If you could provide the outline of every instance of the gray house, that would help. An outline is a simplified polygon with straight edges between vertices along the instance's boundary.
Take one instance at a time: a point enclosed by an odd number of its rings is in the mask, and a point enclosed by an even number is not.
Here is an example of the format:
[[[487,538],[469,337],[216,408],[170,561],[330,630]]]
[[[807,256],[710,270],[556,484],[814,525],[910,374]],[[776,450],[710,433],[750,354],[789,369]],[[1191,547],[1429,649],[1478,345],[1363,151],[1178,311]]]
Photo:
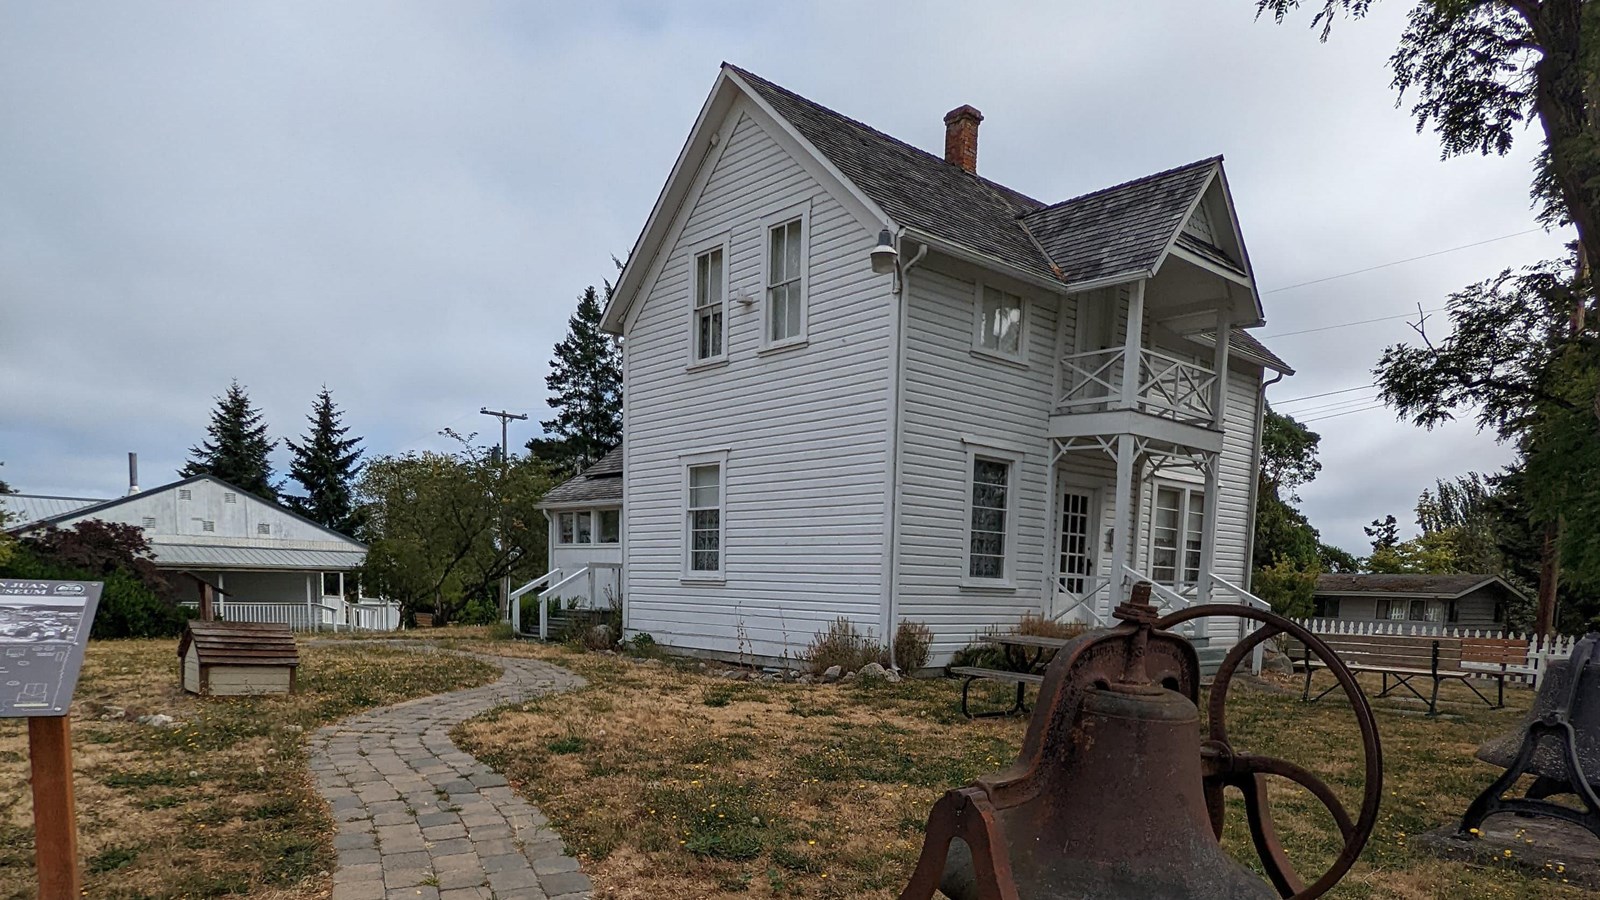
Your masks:
[[[1504,627],[1506,606],[1513,601],[1526,601],[1526,597],[1501,578],[1491,575],[1469,574],[1433,575],[1397,574],[1326,574],[1319,576],[1315,594],[1315,617],[1360,622],[1400,622],[1480,628]]]

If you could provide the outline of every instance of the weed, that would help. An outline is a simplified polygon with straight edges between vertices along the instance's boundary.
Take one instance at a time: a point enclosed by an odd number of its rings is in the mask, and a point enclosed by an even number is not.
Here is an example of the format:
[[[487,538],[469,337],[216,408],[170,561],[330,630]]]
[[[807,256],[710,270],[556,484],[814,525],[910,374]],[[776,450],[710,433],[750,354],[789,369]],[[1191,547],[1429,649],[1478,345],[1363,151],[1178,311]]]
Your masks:
[[[925,623],[909,620],[902,620],[897,627],[893,644],[893,654],[895,667],[903,673],[910,673],[921,669],[928,664],[933,636],[931,630]]]
[[[831,622],[826,632],[819,632],[804,652],[804,660],[809,671],[813,674],[821,674],[836,664],[844,671],[854,671],[871,662],[887,665],[892,662],[887,655],[886,648],[872,639],[870,631],[862,635],[848,618],[842,616]]]

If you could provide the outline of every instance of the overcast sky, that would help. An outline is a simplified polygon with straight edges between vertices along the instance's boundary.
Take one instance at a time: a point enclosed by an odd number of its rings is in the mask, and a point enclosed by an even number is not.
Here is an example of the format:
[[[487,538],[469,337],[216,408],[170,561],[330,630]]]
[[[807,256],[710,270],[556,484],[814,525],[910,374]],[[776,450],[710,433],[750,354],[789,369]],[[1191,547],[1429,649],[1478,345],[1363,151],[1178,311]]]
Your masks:
[[[479,406],[532,413],[511,432],[519,445],[547,414],[543,375],[580,290],[614,274],[612,256],[626,256],[724,59],[921,147],[942,150],[942,113],[965,102],[982,109],[981,172],[1050,202],[1221,152],[1268,313],[1260,337],[1299,370],[1268,395],[1308,419],[1367,407],[1371,389],[1289,404],[1292,399],[1366,385],[1383,346],[1412,336],[1403,320],[1295,333],[1438,306],[1452,289],[1558,252],[1565,235],[1537,232],[1303,287],[1291,286],[1534,229],[1527,196],[1532,134],[1507,158],[1440,161],[1436,140],[1396,106],[1386,67],[1407,3],[1380,4],[1372,20],[1339,26],[1326,46],[1305,26],[1254,21],[1252,0],[873,4],[395,2],[0,2],[0,462],[0,477],[22,492],[109,497],[125,490],[124,453],[138,450],[146,487],[170,481],[231,378],[244,384],[278,437],[302,434],[313,395],[325,383],[372,454],[443,446],[438,429],[496,431]],[[1416,495],[1436,478],[1501,466],[1511,454],[1466,424],[1424,433],[1373,409],[1311,423],[1322,435],[1323,475],[1303,492],[1304,508],[1330,542],[1365,551],[1361,524],[1389,512],[1409,524]]]

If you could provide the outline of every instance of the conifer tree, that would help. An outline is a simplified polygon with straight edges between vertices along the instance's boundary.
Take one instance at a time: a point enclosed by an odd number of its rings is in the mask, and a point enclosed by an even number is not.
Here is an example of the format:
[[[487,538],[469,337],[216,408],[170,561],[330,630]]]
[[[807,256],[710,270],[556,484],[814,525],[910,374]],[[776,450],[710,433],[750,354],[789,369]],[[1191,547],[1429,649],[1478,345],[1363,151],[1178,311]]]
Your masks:
[[[582,469],[620,443],[622,422],[622,377],[620,355],[611,338],[600,330],[602,306],[594,286],[589,286],[580,297],[577,310],[569,320],[569,335],[555,347],[547,384],[552,393],[548,402],[556,412],[555,418],[541,422],[547,432],[564,444],[562,448],[569,468]],[[605,291],[608,303],[614,287],[606,282]]]
[[[208,439],[189,450],[190,460],[179,473],[183,477],[205,474],[214,476],[253,494],[275,502],[279,498],[269,457],[277,442],[268,439],[261,412],[253,407],[243,387],[235,380],[219,401],[207,429]]]
[[[292,456],[289,474],[303,489],[304,495],[289,498],[291,506],[311,520],[344,534],[353,534],[358,525],[353,493],[363,451],[356,448],[362,438],[346,438],[350,427],[339,424],[344,413],[335,407],[330,391],[323,386],[308,417],[310,429],[301,443],[285,439]]]

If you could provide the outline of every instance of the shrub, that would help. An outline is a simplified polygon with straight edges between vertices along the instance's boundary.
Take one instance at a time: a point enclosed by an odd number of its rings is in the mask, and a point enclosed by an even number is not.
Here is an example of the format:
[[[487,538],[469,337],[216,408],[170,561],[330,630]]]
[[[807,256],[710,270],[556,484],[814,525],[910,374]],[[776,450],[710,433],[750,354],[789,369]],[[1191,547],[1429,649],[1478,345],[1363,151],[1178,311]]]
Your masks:
[[[630,651],[637,656],[647,658],[656,658],[662,655],[662,649],[650,633],[640,632],[627,642]]]
[[[1087,629],[1086,625],[1076,622],[1062,622],[1048,619],[1041,615],[1028,613],[1023,615],[1018,624],[1010,631],[1014,634],[1032,636],[1065,639],[1072,639],[1084,633]]]
[[[479,595],[468,599],[453,618],[454,623],[464,625],[487,625],[495,623],[498,619],[498,601],[492,597]]]
[[[819,632],[805,650],[803,656],[807,670],[814,674],[821,674],[833,666],[839,665],[842,671],[855,671],[868,663],[875,662],[886,666],[891,663],[886,648],[872,639],[870,631],[864,635],[857,631],[850,620],[842,616],[831,622],[826,632]]]
[[[171,637],[178,635],[194,612],[179,606],[168,596],[152,588],[139,575],[114,567],[104,571],[90,571],[50,558],[39,546],[23,543],[0,570],[0,577],[42,580],[67,580],[100,581],[104,585],[91,632],[92,639]]]
[[[902,672],[914,672],[926,666],[929,658],[933,634],[926,624],[918,621],[902,620],[897,627],[893,647],[894,665]]]

